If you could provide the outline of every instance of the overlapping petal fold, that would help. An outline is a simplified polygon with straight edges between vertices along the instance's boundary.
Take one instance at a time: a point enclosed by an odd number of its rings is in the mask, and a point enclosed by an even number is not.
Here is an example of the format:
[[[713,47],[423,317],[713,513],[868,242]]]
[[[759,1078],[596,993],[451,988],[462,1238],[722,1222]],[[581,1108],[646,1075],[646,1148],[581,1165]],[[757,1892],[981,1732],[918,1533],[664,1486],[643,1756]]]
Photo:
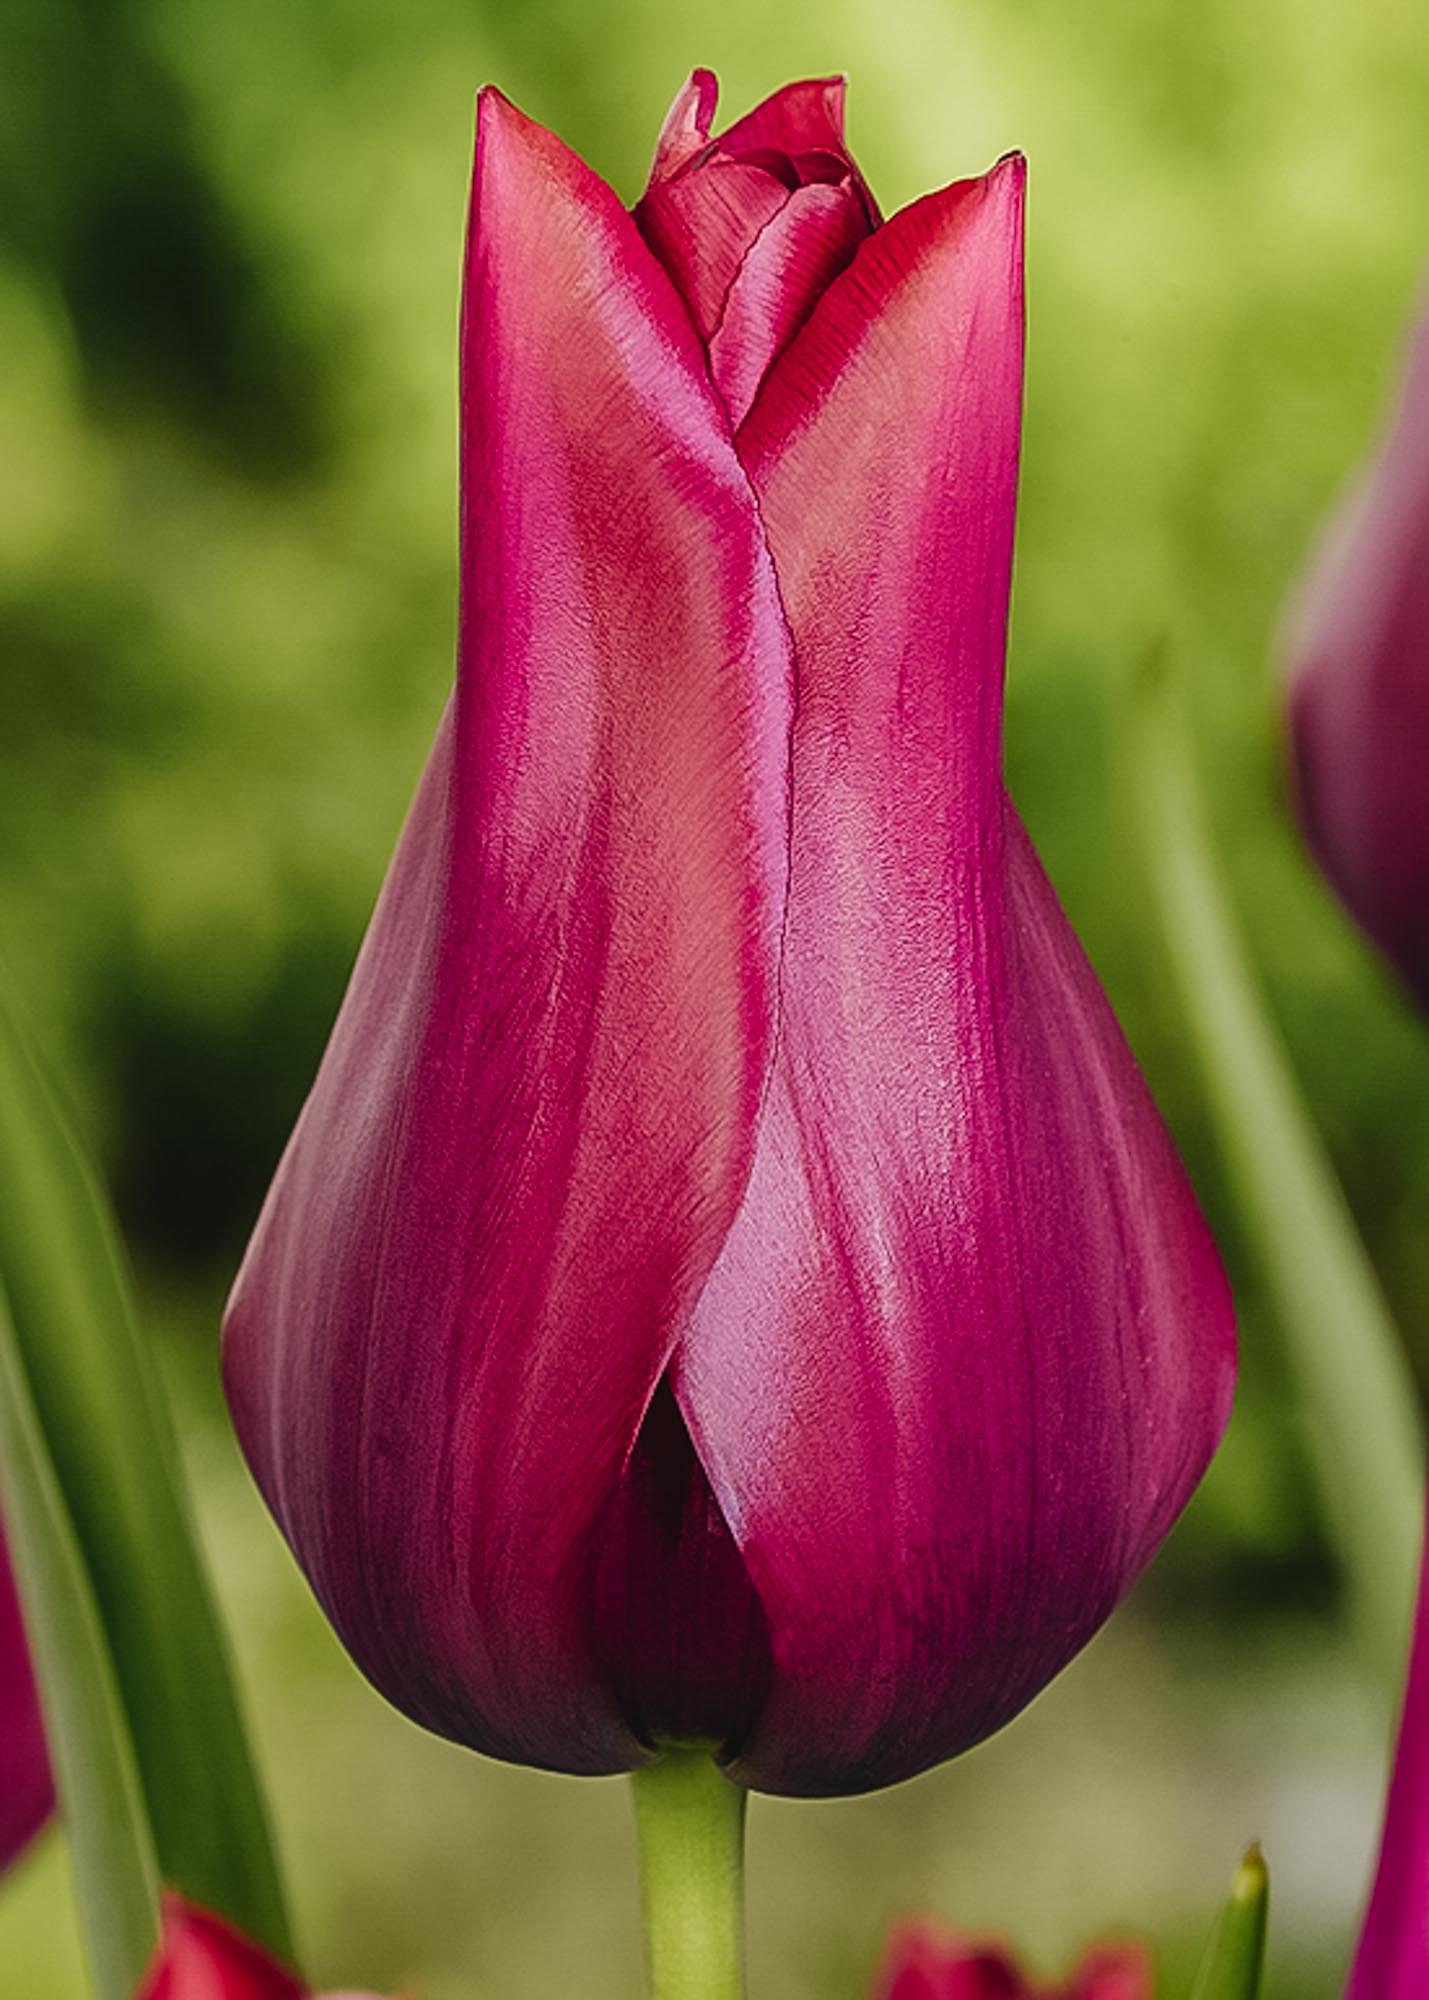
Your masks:
[[[0,1539],[0,1872],[11,1864],[46,1823],[54,1807],[54,1790],[38,1693],[27,1644],[17,1591],[4,1543]]]
[[[1207,1462],[1227,1415],[1233,1372],[1231,1317],[1221,1268],[1146,1088],[1002,788],[999,727],[1021,402],[1021,161],[905,209],[866,243],[771,372],[737,441],[756,489],[797,649],[792,830],[779,1037],[748,1190],[673,1366],[673,1391],[762,1601],[773,1663],[769,1695],[732,1772],[761,1790],[851,1792],[906,1777],[986,1736],[1033,1696],[1096,1629],[1159,1542]]]
[[[270,1502],[344,1640],[376,1683],[417,1718],[484,1751],[576,1771],[623,1769],[644,1755],[625,1692],[604,1671],[595,1570],[619,1571],[622,1489],[656,1386],[743,1192],[770,1053],[788,841],[789,645],[758,517],[685,307],[614,194],[556,140],[488,91],[481,104],[463,326],[463,575],[458,682],[315,1087],[278,1176],[229,1308],[225,1370],[240,1436]],[[711,1559],[735,1596],[749,1588],[727,1550]],[[695,1491],[691,1509],[717,1540],[724,1527]]]
[[[718,90],[711,74],[697,70],[676,99],[660,137],[649,186],[635,212],[643,233],[672,276],[708,353],[711,376],[736,426],[744,418],[769,367],[807,319],[815,303],[879,220],[878,211],[843,141],[843,79],[819,79],[786,86],[714,139],[710,135]]]

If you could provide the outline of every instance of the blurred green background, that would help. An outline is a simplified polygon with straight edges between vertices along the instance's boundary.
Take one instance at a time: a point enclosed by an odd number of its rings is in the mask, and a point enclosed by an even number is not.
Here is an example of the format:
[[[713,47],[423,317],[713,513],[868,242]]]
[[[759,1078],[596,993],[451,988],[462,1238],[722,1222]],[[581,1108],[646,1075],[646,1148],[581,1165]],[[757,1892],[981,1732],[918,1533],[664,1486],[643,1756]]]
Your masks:
[[[665,103],[695,62],[717,67],[731,114],[796,72],[848,71],[852,140],[886,209],[1020,145],[1031,158],[1029,403],[1007,740],[1012,787],[1184,1146],[1238,1282],[1246,1349],[1242,1398],[1225,1451],[1190,1515],[1123,1615],[1033,1711],[988,1748],[911,1786],[867,1801],[753,1809],[751,1919],[755,1993],[787,2000],[855,2000],[890,1914],[920,1908],[1017,1937],[1045,1974],[1100,1929],[1147,1935],[1176,1994],[1241,1844],[1259,1833],[1275,1867],[1273,1997],[1335,1993],[1373,1840],[1391,1690],[1366,1685],[1353,1664],[1272,1324],[1236,1230],[1115,796],[1111,747],[1124,686],[1164,632],[1186,668],[1217,831],[1277,1014],[1419,1365],[1429,1364],[1429,1042],[1309,872],[1288,823],[1270,662],[1277,614],[1317,522],[1377,421],[1427,242],[1429,51],[1421,0],[1000,0],[699,0],[664,8],[645,0],[247,0],[7,0],[0,34],[0,944],[113,1183],[184,1424],[206,1537],[234,1630],[315,1976],[442,1999],[638,1992],[633,1845],[620,1783],[559,1781],[478,1761],[413,1730],[356,1679],[309,1603],[237,1464],[216,1391],[215,1330],[224,1287],[315,1062],[450,676],[455,576],[455,317],[474,87],[491,77],[634,198]],[[61,1843],[51,1837],[0,1891],[0,2000],[68,2000],[82,1992]]]

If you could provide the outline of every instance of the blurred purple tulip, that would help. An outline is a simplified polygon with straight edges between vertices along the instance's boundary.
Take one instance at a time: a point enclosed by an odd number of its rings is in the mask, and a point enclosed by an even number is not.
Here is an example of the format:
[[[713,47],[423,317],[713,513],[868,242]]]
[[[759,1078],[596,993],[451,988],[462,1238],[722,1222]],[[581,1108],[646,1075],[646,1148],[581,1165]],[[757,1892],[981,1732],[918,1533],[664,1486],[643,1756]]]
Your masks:
[[[1415,336],[1400,406],[1376,459],[1343,503],[1294,609],[1288,647],[1291,729],[1301,816],[1315,857],[1354,918],[1399,969],[1423,1006],[1429,1007],[1429,543],[1429,317],[1427,312]]]
[[[17,1592],[4,1544],[0,1541],[0,1872],[7,1868],[49,1819],[55,1800],[38,1694],[27,1647]]]
[[[741,1784],[791,1794],[852,1792],[901,1780],[987,1736],[1031,1699],[1101,1624],[1172,1525],[1219,1439],[1233,1389],[1233,1324],[1221,1266],[1150,1097],[1002,786],[1001,704],[1022,392],[1022,161],[1014,156],[881,222],[843,142],[840,83],[794,84],[713,140],[714,79],[699,73],[678,97],[635,216],[575,155],[489,90],[480,109],[462,336],[463,554],[458,680],[319,1075],[264,1210],[226,1317],[226,1382],[240,1437],[263,1491],[341,1636],[375,1683],[417,1720],[490,1754],[580,1773],[636,1767],[662,1737],[709,1741]]]

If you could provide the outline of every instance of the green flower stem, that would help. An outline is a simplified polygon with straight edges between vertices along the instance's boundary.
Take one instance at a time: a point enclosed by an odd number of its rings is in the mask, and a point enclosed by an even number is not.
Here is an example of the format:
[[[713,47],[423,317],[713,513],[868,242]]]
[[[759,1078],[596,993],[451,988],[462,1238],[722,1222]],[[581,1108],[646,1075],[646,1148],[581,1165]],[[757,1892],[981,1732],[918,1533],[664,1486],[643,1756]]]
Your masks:
[[[1280,1326],[1308,1421],[1314,1469],[1338,1550],[1355,1626],[1366,1661],[1386,1691],[1401,1683],[1411,1621],[1422,1522],[1423,1438],[1416,1391],[1396,1328],[1272,1019],[1257,989],[1206,826],[1183,715],[1164,663],[1157,661],[1136,694],[1125,745],[1126,774],[1166,945],[1201,1066],[1229,1181]]]
[[[0,1499],[43,1699],[46,1729],[77,1890],[82,1934],[97,2000],[131,2000],[158,1940],[158,1875],[132,1744],[87,1574],[33,1407],[5,1297],[0,1292]]]
[[[648,1962],[653,2000],[743,2000],[743,1847],[747,1792],[727,1779],[707,1750],[674,1745],[632,1776],[634,1793]]]

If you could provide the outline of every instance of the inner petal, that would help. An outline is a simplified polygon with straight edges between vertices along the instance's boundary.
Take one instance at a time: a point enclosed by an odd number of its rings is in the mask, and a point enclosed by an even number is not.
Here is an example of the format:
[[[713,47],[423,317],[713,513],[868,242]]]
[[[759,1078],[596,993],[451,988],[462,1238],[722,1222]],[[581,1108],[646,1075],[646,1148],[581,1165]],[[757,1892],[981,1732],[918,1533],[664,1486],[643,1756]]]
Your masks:
[[[715,156],[671,180],[651,187],[634,212],[642,233],[678,287],[701,339],[708,343],[721,316],[731,286],[752,243],[789,200],[790,190],[784,179],[760,163]]]
[[[799,186],[753,243],[730,287],[720,320],[708,344],[710,371],[736,430],[747,414],[767,371],[807,318],[815,302],[852,259],[867,230],[861,207],[850,199],[847,181],[841,184],[815,182]]]
[[[711,1741],[732,1753],[749,1732],[762,1704],[771,1669],[768,1635],[762,1607],[705,1475],[668,1380],[663,1378],[653,1396],[620,1487],[602,1524],[593,1591],[592,1622],[594,1650],[632,1726],[646,1740]]]
[[[737,427],[752,405],[763,377],[867,235],[880,226],[879,211],[843,141],[843,82],[832,77],[786,86],[717,137],[710,134],[718,90],[710,73],[696,71],[677,97],[661,133],[649,186],[634,212],[639,228],[673,280],[709,356],[711,375]]]

